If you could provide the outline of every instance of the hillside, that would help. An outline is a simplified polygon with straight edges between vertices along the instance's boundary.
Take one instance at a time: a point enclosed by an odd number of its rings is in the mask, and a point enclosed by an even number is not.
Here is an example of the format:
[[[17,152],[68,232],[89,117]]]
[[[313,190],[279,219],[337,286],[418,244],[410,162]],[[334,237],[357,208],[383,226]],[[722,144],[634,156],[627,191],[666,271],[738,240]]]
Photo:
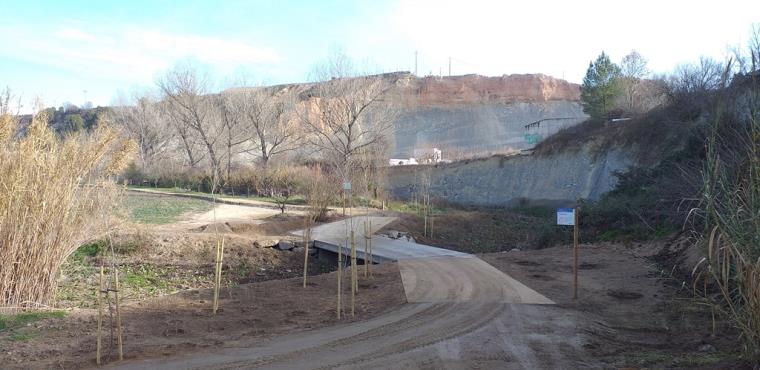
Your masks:
[[[455,158],[478,154],[499,153],[530,148],[535,144],[526,141],[526,134],[531,133],[543,139],[561,128],[575,125],[586,119],[579,102],[580,92],[579,85],[541,74],[508,75],[493,77],[474,75],[418,78],[407,72],[395,72],[379,75],[400,87],[400,114],[396,122],[391,156],[395,158],[407,158],[412,156],[415,149],[437,147],[443,150],[444,158]],[[303,102],[312,99],[313,83],[269,86],[271,90],[296,89]],[[539,126],[527,132],[524,125],[547,118],[563,118],[555,123]]]

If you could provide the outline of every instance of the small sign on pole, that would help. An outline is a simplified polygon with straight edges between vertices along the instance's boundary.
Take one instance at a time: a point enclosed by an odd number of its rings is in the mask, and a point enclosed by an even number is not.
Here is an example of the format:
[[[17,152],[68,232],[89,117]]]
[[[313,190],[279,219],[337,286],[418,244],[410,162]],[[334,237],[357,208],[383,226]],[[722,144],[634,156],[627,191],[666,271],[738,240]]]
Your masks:
[[[573,293],[573,299],[576,300],[578,291],[578,245],[579,241],[578,208],[557,208],[557,225],[568,226],[573,226]]]
[[[575,226],[575,209],[571,208],[557,208],[557,225],[570,226]]]
[[[349,181],[344,181],[343,184],[343,190],[348,191],[352,190],[351,189],[351,182]]]

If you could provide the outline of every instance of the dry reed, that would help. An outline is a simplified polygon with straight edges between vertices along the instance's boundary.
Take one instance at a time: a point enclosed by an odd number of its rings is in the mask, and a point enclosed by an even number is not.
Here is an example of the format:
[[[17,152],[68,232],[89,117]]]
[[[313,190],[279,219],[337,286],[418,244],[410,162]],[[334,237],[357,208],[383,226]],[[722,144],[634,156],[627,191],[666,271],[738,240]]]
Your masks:
[[[703,173],[703,212],[707,229],[702,240],[706,248],[706,256],[694,269],[695,292],[697,282],[705,281],[704,298],[735,327],[739,330],[743,344],[743,352],[748,359],[760,364],[760,114],[757,90],[752,90],[749,95],[749,122],[745,125],[717,120],[713,134],[708,138],[706,167]],[[707,289],[708,277],[714,288],[714,292]]]
[[[106,178],[124,168],[134,151],[134,143],[124,140],[118,132],[101,122],[92,132],[72,134],[62,139],[47,126],[48,118],[43,115],[36,116],[28,127],[23,130],[12,116],[0,116],[0,306],[28,306],[48,303],[54,295],[59,267],[79,245],[104,231],[104,221],[114,207],[116,187]]]

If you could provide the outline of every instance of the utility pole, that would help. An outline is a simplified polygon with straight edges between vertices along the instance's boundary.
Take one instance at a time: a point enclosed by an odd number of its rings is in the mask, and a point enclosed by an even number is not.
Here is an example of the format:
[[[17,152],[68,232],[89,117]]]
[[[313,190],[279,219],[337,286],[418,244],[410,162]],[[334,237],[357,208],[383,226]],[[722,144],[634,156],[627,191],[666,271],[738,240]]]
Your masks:
[[[449,57],[448,64],[448,76],[451,77],[451,57]]]
[[[414,72],[416,78],[418,75],[418,51],[415,51],[415,65]]]

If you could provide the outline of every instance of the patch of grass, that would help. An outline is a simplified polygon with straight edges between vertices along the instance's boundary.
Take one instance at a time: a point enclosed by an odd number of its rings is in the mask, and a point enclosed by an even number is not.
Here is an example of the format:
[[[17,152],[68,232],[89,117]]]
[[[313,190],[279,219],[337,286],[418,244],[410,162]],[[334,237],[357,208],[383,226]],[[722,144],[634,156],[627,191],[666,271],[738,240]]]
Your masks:
[[[626,355],[622,361],[627,364],[633,364],[641,366],[650,366],[654,365],[661,364],[668,362],[672,359],[672,355],[664,352],[658,351],[645,351],[639,352],[630,355]]]
[[[24,326],[27,324],[45,319],[54,318],[63,318],[67,314],[63,311],[39,311],[37,312],[26,312],[13,315],[0,315],[0,332],[13,329]]]
[[[730,353],[720,352],[713,353],[704,353],[684,355],[679,357],[674,361],[674,365],[678,366],[689,367],[706,366],[713,365],[727,361],[735,360],[739,359],[739,355]]]
[[[96,257],[100,253],[106,249],[106,241],[93,241],[95,242],[88,243],[81,246],[72,254],[70,258],[79,261],[83,261],[87,257]]]
[[[618,363],[628,365],[665,367],[668,368],[672,367],[685,368],[702,367],[740,360],[739,354],[723,352],[705,353],[700,352],[692,353],[669,353],[665,351],[644,351],[631,354],[626,354],[619,359]]]
[[[511,208],[510,207],[510,211],[527,216],[539,218],[544,219],[549,219],[553,218],[556,214],[556,209],[550,207],[540,206],[519,206]]]
[[[394,201],[389,201],[387,204],[387,210],[403,213],[416,214],[421,214],[423,208],[421,204],[415,204],[410,202]],[[434,215],[439,215],[446,212],[448,208],[433,205],[430,212]]]
[[[169,285],[166,278],[161,275],[167,275],[162,271],[157,271],[149,265],[140,265],[136,267],[126,266],[123,273],[123,284],[127,287],[137,290],[144,290],[151,294],[152,294],[168,290]]]
[[[510,210],[496,209],[459,209],[450,206],[443,211],[439,211],[433,221],[433,237],[424,236],[425,227],[424,218],[413,212],[404,217],[403,221],[394,225],[393,228],[409,232],[415,239],[424,244],[429,244],[469,253],[485,253],[509,250],[514,248],[527,249],[539,249],[571,241],[571,228],[556,226],[553,214],[549,217],[534,217],[516,213]],[[526,211],[539,215],[547,213],[546,209],[537,208]],[[413,210],[414,206],[399,204],[394,207],[399,210],[407,207]],[[430,219],[427,226],[430,228]]]
[[[130,220],[137,223],[148,224],[164,224],[174,222],[183,214],[190,212],[204,212],[212,209],[213,203],[204,200],[187,198],[153,195],[147,195],[128,193],[123,201],[123,205],[126,210]]]
[[[140,189],[146,189],[170,193],[181,194],[199,195],[206,196],[211,196],[211,194],[206,192],[201,192],[174,187],[170,188],[135,186],[129,186],[129,188]],[[246,199],[276,204],[277,200],[273,197],[269,197],[254,195],[249,196],[237,194],[233,195],[229,194],[223,194],[218,197],[237,199]],[[285,203],[287,205],[306,205],[306,198],[302,195],[293,194]]]
[[[621,239],[622,232],[620,230],[614,229],[610,229],[612,230],[606,230],[601,233],[597,236],[597,241],[607,242]]]
[[[36,337],[36,334],[32,333],[12,333],[8,338],[9,341],[18,342],[22,342],[27,341]]]

